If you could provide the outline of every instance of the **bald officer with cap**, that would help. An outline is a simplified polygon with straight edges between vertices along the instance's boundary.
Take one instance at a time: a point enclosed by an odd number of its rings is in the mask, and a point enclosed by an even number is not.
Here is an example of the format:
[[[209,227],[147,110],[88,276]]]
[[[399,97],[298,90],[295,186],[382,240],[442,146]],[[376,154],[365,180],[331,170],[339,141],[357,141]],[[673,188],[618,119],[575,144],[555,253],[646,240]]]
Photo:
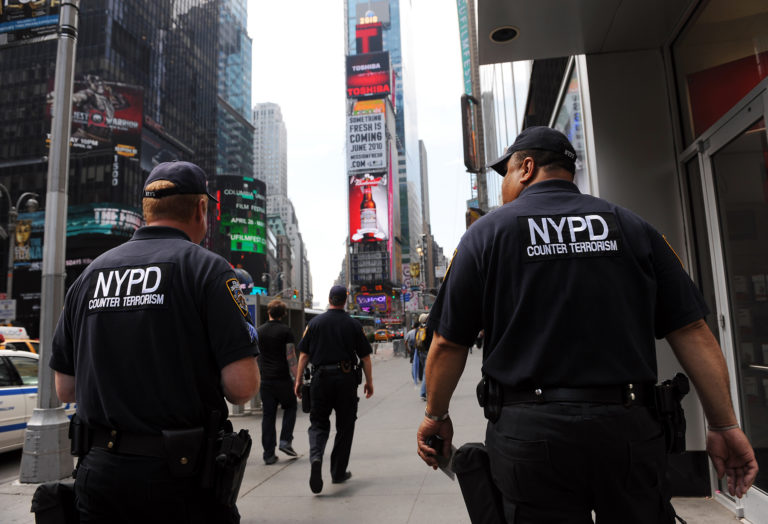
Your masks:
[[[612,203],[580,193],[573,183],[576,153],[565,136],[552,128],[534,127],[525,130],[491,167],[504,176],[502,187],[503,206],[477,221],[462,237],[428,320],[435,332],[426,371],[428,399],[425,416],[417,434],[418,454],[430,467],[438,465],[426,438],[436,434],[445,439],[443,453],[449,452],[453,433],[448,404],[464,367],[468,349],[481,329],[486,330],[482,372],[491,394],[486,441],[493,481],[502,494],[505,521],[518,523],[591,522],[592,510],[600,523],[673,523],[674,515],[665,481],[666,455],[661,425],[652,413],[653,387],[657,380],[655,339],[666,338],[698,390],[709,424],[707,449],[719,476],[728,473],[728,492],[741,498],[751,486],[759,469],[751,446],[739,426],[731,404],[728,373],[720,348],[703,319],[708,312],[700,294],[664,237],[637,215]]]
[[[156,165],[143,186],[143,212],[147,225],[138,229],[129,241],[107,252],[90,264],[68,291],[54,338],[50,365],[55,371],[56,392],[63,402],[77,402],[77,418],[83,424],[85,455],[81,456],[76,475],[77,504],[83,522],[240,522],[237,508],[217,505],[212,490],[200,488],[205,431],[214,433],[224,425],[228,413],[224,399],[242,405],[258,391],[257,342],[240,287],[231,267],[223,258],[199,246],[206,233],[208,199],[215,200],[207,191],[205,172],[190,162],[172,162]]]
[[[361,381],[361,373],[365,375],[364,393],[367,399],[373,395],[372,367],[370,356],[372,349],[364,334],[362,325],[344,311],[348,291],[342,286],[334,286],[330,289],[328,310],[310,321],[298,346],[300,353],[295,388],[296,397],[301,398],[302,376],[308,364],[312,363],[312,379],[310,389],[311,406],[309,436],[311,472],[309,484],[313,493],[319,493],[323,486],[321,469],[324,452],[330,431],[330,416],[332,409],[336,414],[336,435],[331,458],[330,470],[333,483],[343,483],[351,477],[351,473],[347,470],[353,438],[358,405],[357,388]]]

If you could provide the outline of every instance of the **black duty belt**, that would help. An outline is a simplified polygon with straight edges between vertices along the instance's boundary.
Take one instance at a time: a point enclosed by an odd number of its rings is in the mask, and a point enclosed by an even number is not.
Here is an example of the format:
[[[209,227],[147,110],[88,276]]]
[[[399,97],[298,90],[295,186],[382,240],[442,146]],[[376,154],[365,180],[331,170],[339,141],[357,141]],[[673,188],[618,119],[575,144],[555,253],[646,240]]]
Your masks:
[[[551,388],[538,388],[530,390],[524,390],[503,386],[503,405],[509,405],[523,403],[570,402],[590,403],[653,406],[653,385],[643,383],[641,384],[630,384],[624,385],[576,388],[555,387]]]
[[[341,371],[347,373],[353,370],[354,364],[350,361],[342,361],[336,363],[330,364],[326,364],[315,366],[315,370],[334,371]]]
[[[162,434],[149,434],[127,433],[118,430],[103,428],[93,428],[91,436],[92,440],[91,447],[104,448],[114,453],[131,455],[148,456],[162,458],[166,457],[167,453],[164,447],[163,438]]]

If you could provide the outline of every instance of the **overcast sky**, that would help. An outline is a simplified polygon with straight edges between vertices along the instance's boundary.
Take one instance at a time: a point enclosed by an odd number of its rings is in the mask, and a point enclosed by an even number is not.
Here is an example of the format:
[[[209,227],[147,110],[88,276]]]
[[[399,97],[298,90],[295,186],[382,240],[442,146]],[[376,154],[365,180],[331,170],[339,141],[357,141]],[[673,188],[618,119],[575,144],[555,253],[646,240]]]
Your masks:
[[[313,281],[314,301],[324,308],[328,291],[341,270],[347,233],[347,198],[345,152],[345,87],[344,24],[346,19],[342,0],[295,0],[288,2],[269,0],[248,0],[248,31],[253,41],[253,70],[252,83],[253,103],[274,102],[280,105],[287,130],[288,144],[288,195],[294,203],[301,233],[306,245]],[[465,171],[462,159],[459,101],[462,93],[462,77],[456,0],[413,1],[412,49],[403,49],[404,55],[410,53],[415,72],[419,138],[425,142],[428,158],[432,233],[449,258],[464,230],[464,212],[470,193],[469,175]]]

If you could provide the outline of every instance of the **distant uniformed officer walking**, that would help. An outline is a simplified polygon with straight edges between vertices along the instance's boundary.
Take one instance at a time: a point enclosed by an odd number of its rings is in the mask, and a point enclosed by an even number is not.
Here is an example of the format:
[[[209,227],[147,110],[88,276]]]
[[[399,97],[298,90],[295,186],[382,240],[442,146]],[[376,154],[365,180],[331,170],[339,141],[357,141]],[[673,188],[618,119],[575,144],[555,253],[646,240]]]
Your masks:
[[[330,470],[333,483],[343,483],[352,476],[347,470],[353,438],[358,405],[357,388],[365,374],[364,392],[367,399],[373,395],[372,365],[370,356],[372,349],[366,338],[361,324],[344,311],[348,291],[342,286],[334,286],[330,289],[328,310],[310,321],[298,346],[300,353],[295,388],[296,395],[301,398],[302,375],[308,363],[312,364],[313,371],[310,392],[311,403],[309,436],[311,469],[310,486],[313,493],[319,493],[323,486],[321,469],[324,452],[330,431],[330,415],[333,409],[336,414],[336,435],[332,453]]]
[[[600,523],[673,523],[674,515],[665,481],[666,454],[661,425],[652,415],[653,386],[658,380],[654,338],[666,338],[698,390],[710,427],[707,447],[719,476],[728,473],[729,493],[742,497],[754,480],[758,469],[752,448],[738,425],[731,403],[727,368],[719,347],[703,319],[708,309],[668,243],[653,227],[632,212],[598,198],[581,194],[573,182],[576,154],[564,134],[543,126],[525,129],[492,167],[503,176],[502,195],[505,205],[477,221],[462,237],[428,320],[435,332],[427,367],[428,406],[417,436],[419,456],[434,468],[438,464],[425,440],[435,433],[445,439],[443,452],[448,452],[454,430],[447,411],[470,347],[481,328],[485,330],[483,369],[490,405],[486,439],[493,481],[502,494],[506,521],[518,523],[590,522],[593,509]]]
[[[206,233],[208,198],[205,174],[199,166],[186,162],[160,163],[149,175],[144,187],[143,210],[147,226],[138,229],[131,240],[99,256],[70,287],[54,338],[51,366],[55,371],[56,392],[63,402],[77,402],[77,417],[85,426],[80,445],[86,445],[76,476],[77,503],[83,522],[239,522],[238,510],[215,503],[213,490],[200,488],[205,431],[216,433],[228,417],[225,399],[241,405],[258,391],[257,341],[237,279],[225,259],[199,246]],[[213,414],[219,417],[211,429]]]

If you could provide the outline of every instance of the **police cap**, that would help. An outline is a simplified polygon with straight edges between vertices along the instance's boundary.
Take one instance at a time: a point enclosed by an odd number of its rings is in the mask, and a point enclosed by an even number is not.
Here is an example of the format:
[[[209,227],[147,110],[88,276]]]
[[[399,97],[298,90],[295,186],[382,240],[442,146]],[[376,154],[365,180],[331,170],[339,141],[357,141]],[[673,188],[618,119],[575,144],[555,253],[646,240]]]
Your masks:
[[[205,194],[215,202],[219,201],[207,191],[207,181],[205,173],[199,166],[190,162],[183,161],[161,162],[152,170],[145,183],[143,194],[144,198],[160,198],[176,194]],[[165,180],[174,183],[175,187],[166,188],[158,190],[152,190],[148,191],[147,188],[150,184],[159,180]]]
[[[514,143],[505,150],[504,154],[486,166],[493,169],[502,176],[506,175],[508,159],[516,152],[527,150],[544,150],[559,153],[571,162],[575,163],[577,156],[572,145],[566,136],[558,130],[544,126],[534,126],[525,129],[518,135]]]

